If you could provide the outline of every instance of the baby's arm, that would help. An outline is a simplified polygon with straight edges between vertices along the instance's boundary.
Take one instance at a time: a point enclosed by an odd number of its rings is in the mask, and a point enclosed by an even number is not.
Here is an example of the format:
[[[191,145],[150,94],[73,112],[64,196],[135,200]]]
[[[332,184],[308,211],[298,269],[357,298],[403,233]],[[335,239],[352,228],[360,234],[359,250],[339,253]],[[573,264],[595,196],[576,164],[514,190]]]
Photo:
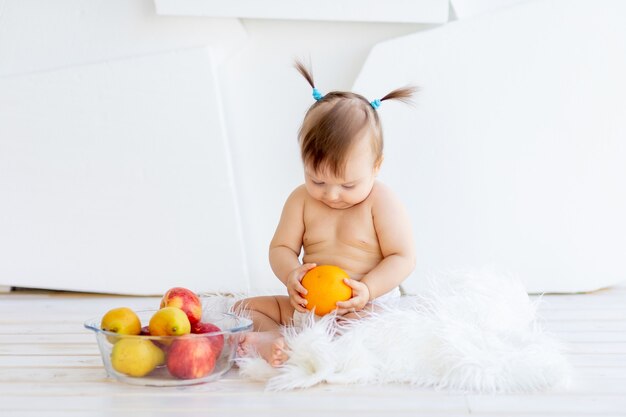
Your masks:
[[[390,291],[402,283],[414,269],[416,260],[412,229],[407,211],[398,198],[384,185],[378,184],[375,192],[372,196],[372,212],[374,224],[383,257],[382,261],[358,282],[350,280],[349,284],[357,296],[346,302],[338,303],[338,314],[342,314],[352,309],[361,310],[366,303]],[[369,292],[369,300],[365,298]]]
[[[304,232],[304,223],[303,214],[306,189],[301,185],[289,196],[283,208],[281,217],[273,238],[270,244],[269,257],[271,267],[276,276],[286,285],[292,306],[300,312],[306,311],[302,306],[307,302],[301,295],[306,293],[300,282],[305,273],[316,264],[307,264],[301,265],[299,259]]]
[[[370,293],[370,301],[390,291],[402,283],[415,268],[416,257],[411,222],[405,207],[389,188],[383,186],[378,188],[373,203],[372,210],[374,225],[383,257],[381,262],[360,281],[367,285]]]

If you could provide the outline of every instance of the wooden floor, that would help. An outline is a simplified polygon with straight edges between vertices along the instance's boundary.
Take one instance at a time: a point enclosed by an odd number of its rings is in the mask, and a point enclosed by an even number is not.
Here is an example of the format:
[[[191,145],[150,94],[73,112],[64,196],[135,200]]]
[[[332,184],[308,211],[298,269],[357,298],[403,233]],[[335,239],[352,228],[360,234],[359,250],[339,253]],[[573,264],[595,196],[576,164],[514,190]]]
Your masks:
[[[255,417],[292,415],[297,416],[458,416],[462,415],[517,416],[626,416],[626,285],[583,295],[552,295],[543,297],[540,313],[546,327],[567,344],[569,358],[575,369],[574,381],[569,389],[530,395],[508,395],[488,396],[441,392],[401,385],[377,386],[323,386],[292,392],[265,392],[263,384],[241,380],[235,369],[218,382],[182,388],[157,388],[130,386],[107,379],[93,334],[82,327],[84,319],[99,316],[109,308],[125,305],[138,309],[154,309],[158,299],[146,297],[125,297],[53,292],[19,291],[0,295],[0,416],[134,416],[212,416],[251,415]]]

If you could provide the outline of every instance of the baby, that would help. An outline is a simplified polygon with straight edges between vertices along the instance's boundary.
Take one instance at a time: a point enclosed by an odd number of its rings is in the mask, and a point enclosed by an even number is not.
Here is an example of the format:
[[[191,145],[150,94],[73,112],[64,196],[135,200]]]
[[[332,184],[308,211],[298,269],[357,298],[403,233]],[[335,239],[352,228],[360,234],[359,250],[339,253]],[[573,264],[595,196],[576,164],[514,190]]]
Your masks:
[[[294,315],[306,313],[305,288],[300,284],[304,274],[317,265],[336,265],[345,270],[351,277],[344,282],[352,288],[352,298],[344,302],[337,302],[337,317],[357,318],[373,306],[371,302],[400,294],[399,287],[415,267],[415,252],[409,217],[404,207],[390,189],[376,179],[383,160],[383,141],[381,124],[376,110],[382,101],[393,99],[408,101],[416,89],[408,87],[395,90],[378,100],[370,102],[359,94],[335,91],[322,96],[316,88],[312,75],[299,61],[294,65],[312,87],[316,101],[306,113],[298,136],[304,169],[305,182],[294,190],[285,202],[280,220],[270,245],[269,258],[273,272],[286,285],[288,296],[262,296],[240,300],[234,309],[245,309],[253,320],[254,332],[247,334],[240,344],[238,353],[243,356],[254,350],[273,366],[279,366],[288,359],[280,327],[293,324]],[[302,263],[299,258],[302,251]]]

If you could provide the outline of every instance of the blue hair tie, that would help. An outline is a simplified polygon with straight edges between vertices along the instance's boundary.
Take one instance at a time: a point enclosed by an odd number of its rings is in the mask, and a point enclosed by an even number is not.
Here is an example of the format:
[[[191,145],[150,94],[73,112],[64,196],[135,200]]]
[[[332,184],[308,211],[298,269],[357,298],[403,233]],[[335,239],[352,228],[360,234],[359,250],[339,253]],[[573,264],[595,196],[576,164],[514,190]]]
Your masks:
[[[370,103],[371,105],[375,110],[379,108],[381,104],[381,100],[377,99],[376,99]]]
[[[323,98],[323,96],[319,91],[317,88],[313,88],[313,90],[312,94],[315,100],[318,101]]]

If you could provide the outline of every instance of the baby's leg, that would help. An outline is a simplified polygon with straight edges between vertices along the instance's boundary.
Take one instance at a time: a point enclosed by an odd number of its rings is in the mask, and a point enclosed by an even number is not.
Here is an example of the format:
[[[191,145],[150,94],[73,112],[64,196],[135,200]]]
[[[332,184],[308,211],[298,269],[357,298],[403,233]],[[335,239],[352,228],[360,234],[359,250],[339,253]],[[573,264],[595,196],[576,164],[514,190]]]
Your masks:
[[[286,325],[291,324],[294,310],[287,296],[261,296],[244,299],[239,301],[234,305],[233,310],[238,313],[245,312],[253,321],[254,331],[259,332],[278,330],[281,325]]]
[[[234,309],[237,312],[245,311],[253,321],[253,326],[254,332],[245,334],[238,348],[238,354],[242,356],[246,355],[254,351],[258,352],[265,360],[273,366],[279,366],[288,358],[284,350],[284,340],[280,332],[280,326],[290,324],[292,319],[294,309],[291,305],[287,296],[262,296],[242,300],[235,304]]]

